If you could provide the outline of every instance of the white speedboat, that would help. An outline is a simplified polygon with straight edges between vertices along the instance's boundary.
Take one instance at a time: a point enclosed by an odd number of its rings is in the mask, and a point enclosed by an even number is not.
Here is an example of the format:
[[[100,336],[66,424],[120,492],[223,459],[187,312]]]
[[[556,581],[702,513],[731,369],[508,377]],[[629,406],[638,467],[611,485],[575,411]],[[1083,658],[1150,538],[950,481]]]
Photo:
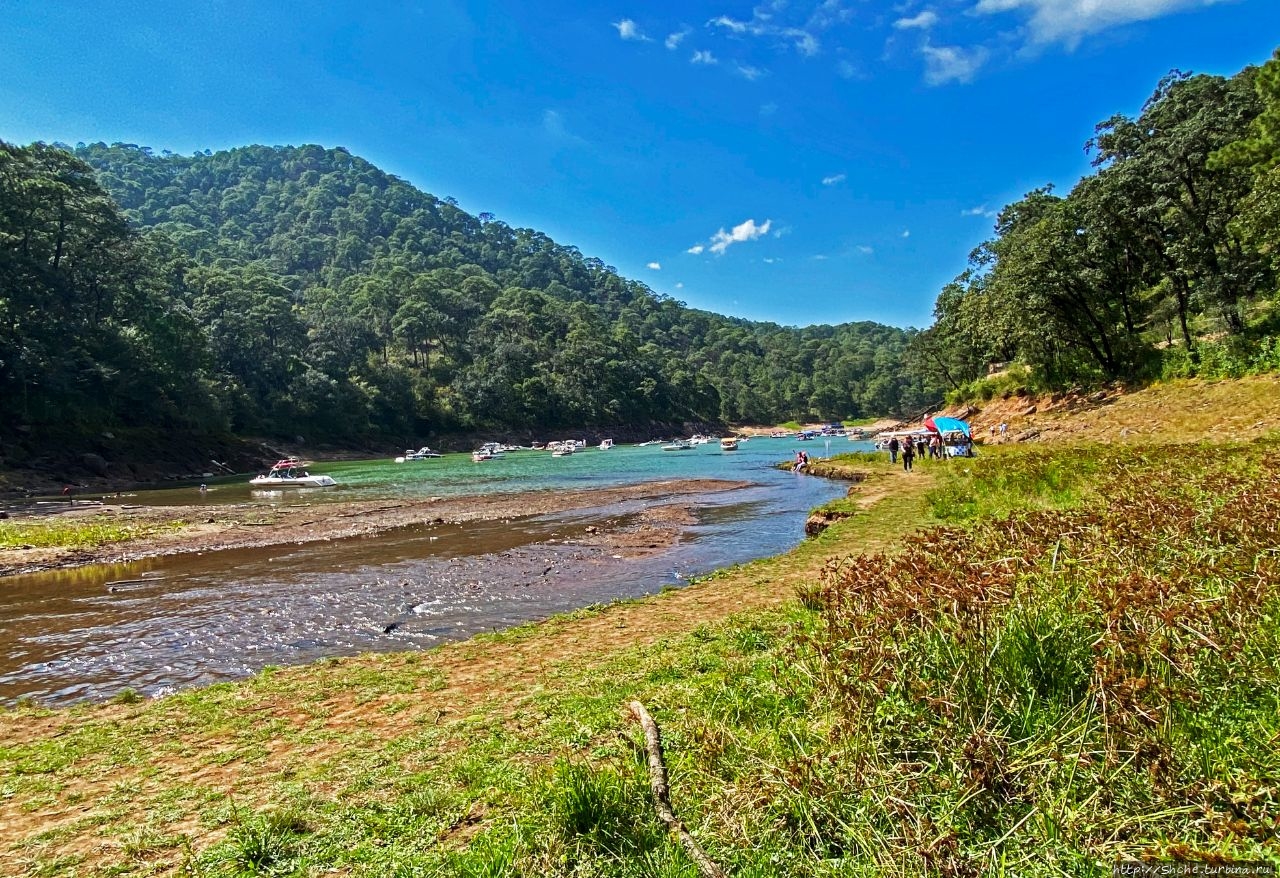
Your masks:
[[[267,488],[284,488],[288,487],[311,488],[336,486],[337,482],[330,476],[321,474],[317,475],[310,474],[296,458],[279,460],[266,474],[256,476],[249,481],[252,486]]]
[[[693,441],[686,439],[679,439],[662,446],[662,451],[676,451],[695,450],[696,446]]]
[[[720,439],[720,447],[722,451],[734,451],[738,450],[739,443],[738,439],[731,437],[725,437]]]
[[[601,451],[612,449],[614,446],[614,440],[610,438],[604,438],[600,443],[598,447]]]
[[[416,451],[410,449],[406,449],[404,456],[395,458],[395,462],[399,463],[409,461],[414,461],[442,457],[442,454],[431,449],[427,446],[424,446]]]

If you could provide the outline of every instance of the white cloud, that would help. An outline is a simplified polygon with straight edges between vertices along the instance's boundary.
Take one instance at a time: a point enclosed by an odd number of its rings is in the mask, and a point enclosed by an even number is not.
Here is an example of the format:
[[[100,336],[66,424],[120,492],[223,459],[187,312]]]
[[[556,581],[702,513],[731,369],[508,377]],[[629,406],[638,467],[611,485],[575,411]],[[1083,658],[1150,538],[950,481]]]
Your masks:
[[[910,237],[911,233],[909,229],[905,229],[900,236],[905,239]]]
[[[633,20],[625,18],[612,24],[618,31],[622,40],[635,40],[644,41],[649,39],[640,30],[638,25]]]
[[[646,266],[647,269],[658,271],[656,270],[661,270],[661,264],[656,261],[651,261]]]
[[[846,23],[852,19],[854,14],[853,9],[844,7],[839,0],[824,0],[811,15],[807,24],[808,27],[819,30],[824,30],[836,25]]]
[[[870,255],[874,253],[873,247],[866,245],[858,245],[856,249],[860,253],[864,255]]]
[[[757,225],[752,217],[734,227],[728,233],[722,227],[712,236],[709,248],[710,252],[721,255],[733,244],[757,239],[769,233],[773,220],[766,220],[763,224]]]
[[[1084,36],[1124,24],[1157,18],[1184,10],[1211,5],[1218,0],[979,0],[973,10],[984,15],[1016,11],[1021,11],[1030,14],[1027,26],[1031,42],[1041,44],[1060,42],[1071,48],[1076,47]]]
[[[837,75],[844,79],[853,79],[859,77],[859,70],[853,63],[847,60],[842,60],[837,63],[836,68]]]
[[[674,285],[676,289],[683,289],[684,285],[682,282],[678,282]]]
[[[573,146],[585,145],[587,141],[569,131],[566,126],[563,115],[554,109],[548,109],[543,111],[542,120],[542,131],[549,139],[560,145]]]
[[[736,72],[749,81],[754,81],[758,79],[767,72],[751,65],[736,64]]]
[[[692,64],[714,65],[719,63],[711,51],[696,50],[690,59]]]
[[[898,29],[916,29],[927,30],[937,23],[938,19],[938,15],[931,10],[926,9],[914,16],[901,18],[895,21],[893,26]]]
[[[989,218],[993,218],[997,215],[997,211],[988,208],[987,204],[983,204],[978,206],[960,211],[961,215],[969,217],[978,216]]]
[[[783,44],[790,44],[801,56],[812,57],[820,52],[820,44],[815,31],[821,31],[846,18],[850,13],[840,8],[838,3],[824,3],[819,11],[825,7],[830,12],[822,15],[815,13],[803,27],[782,25],[774,22],[774,13],[783,10],[785,4],[773,4],[771,8],[757,7],[749,21],[738,20],[724,14],[708,20],[707,27],[720,28],[736,36],[770,37]]]
[[[827,186],[833,186],[843,182],[847,179],[847,175],[844,173],[838,173],[838,174],[827,176],[822,179],[822,185]]]
[[[722,27],[734,33],[741,34],[746,33],[750,26],[747,22],[738,21],[723,15],[708,21],[708,26],[715,26]]]
[[[928,85],[940,85],[952,82],[969,83],[990,55],[984,47],[966,49],[956,46],[933,46],[926,43],[921,50],[926,62],[925,80]]]
[[[811,57],[819,53],[820,47],[817,38],[807,31],[797,28],[789,28],[782,31],[781,35],[791,40],[797,51],[805,57]]]
[[[705,248],[704,245],[699,244],[691,247],[685,252],[690,253],[688,254],[698,255],[704,252]]]
[[[669,34],[666,38],[664,42],[665,47],[670,50],[675,50],[686,37],[692,33],[692,29],[687,27],[675,32]]]
[[[826,261],[829,257],[824,254],[817,254],[811,257],[814,261]]]
[[[776,264],[782,262],[782,258],[764,258],[763,262],[767,264]]]

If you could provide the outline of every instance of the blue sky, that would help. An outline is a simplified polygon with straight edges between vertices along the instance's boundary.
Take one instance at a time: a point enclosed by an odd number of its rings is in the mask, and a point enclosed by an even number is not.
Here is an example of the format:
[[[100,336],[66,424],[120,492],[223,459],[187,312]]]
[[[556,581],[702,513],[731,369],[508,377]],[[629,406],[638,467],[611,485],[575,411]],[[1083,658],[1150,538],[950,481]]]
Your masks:
[[[995,209],[1042,184],[1068,189],[1090,166],[1082,147],[1096,123],[1117,112],[1134,114],[1170,68],[1224,75],[1267,60],[1280,38],[1278,0],[787,0],[783,2],[454,2],[270,3],[233,0],[160,4],[7,0],[0,18],[0,140],[130,142],[183,153],[255,143],[343,146],[438,196],[453,196],[470,212],[490,211],[511,225],[535,227],[692,306],[792,325],[869,319],[900,325],[927,326],[938,289],[964,268],[968,252],[989,235]]]

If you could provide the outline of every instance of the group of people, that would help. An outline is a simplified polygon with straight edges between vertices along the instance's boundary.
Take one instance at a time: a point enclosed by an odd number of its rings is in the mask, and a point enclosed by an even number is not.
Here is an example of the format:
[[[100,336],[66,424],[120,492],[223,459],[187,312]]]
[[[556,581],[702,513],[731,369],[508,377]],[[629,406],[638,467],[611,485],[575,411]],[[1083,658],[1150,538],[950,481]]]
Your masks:
[[[810,461],[807,452],[803,451],[797,451],[795,461],[793,467],[793,471],[798,472],[802,472],[807,469]]]
[[[887,447],[890,455],[891,463],[897,463],[899,455],[901,455],[904,471],[912,471],[914,460],[918,457],[922,458],[926,456],[940,460],[948,455],[940,434],[934,434],[927,437],[923,435],[890,438]]]

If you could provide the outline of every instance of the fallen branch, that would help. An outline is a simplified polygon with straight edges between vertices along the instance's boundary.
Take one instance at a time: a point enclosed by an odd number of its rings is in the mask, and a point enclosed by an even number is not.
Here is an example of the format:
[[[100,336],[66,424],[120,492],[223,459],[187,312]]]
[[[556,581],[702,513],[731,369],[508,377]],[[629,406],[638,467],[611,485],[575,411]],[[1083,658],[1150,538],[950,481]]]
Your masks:
[[[675,815],[670,802],[669,789],[659,730],[656,724],[643,705],[636,700],[629,703],[630,711],[644,731],[651,790],[654,797],[657,814],[672,834],[676,835],[688,855],[695,862],[703,878],[725,878],[725,873],[708,856]]]
[[[372,509],[363,509],[348,513],[342,513],[332,517],[337,518],[362,516],[402,508],[409,504],[395,504],[393,505],[380,507]]]

